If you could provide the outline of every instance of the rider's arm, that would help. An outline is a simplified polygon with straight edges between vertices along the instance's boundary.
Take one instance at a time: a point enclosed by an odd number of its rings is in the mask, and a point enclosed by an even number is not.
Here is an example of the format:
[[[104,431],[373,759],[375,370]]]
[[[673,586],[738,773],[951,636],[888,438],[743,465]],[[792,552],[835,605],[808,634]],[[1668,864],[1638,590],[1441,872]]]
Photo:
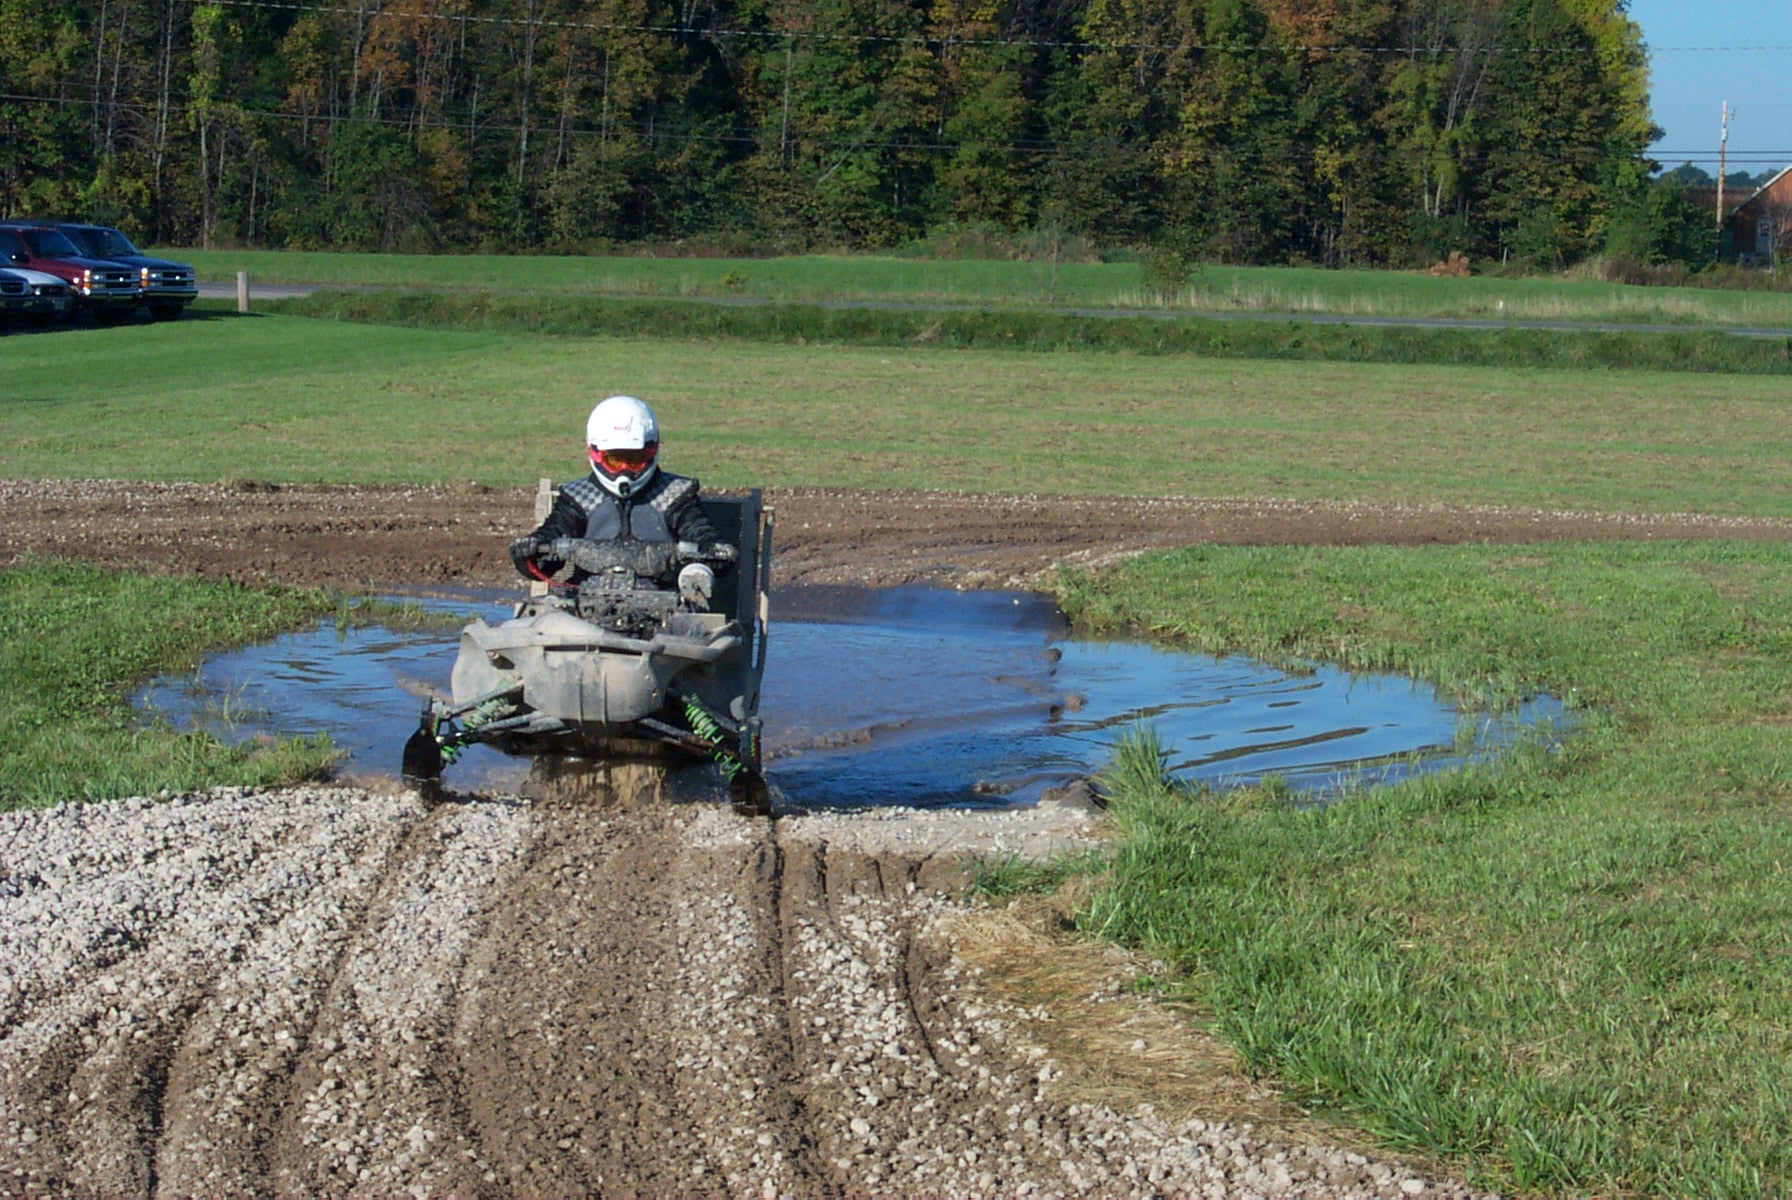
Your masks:
[[[693,489],[689,498],[675,505],[667,514],[667,524],[675,540],[695,543],[706,553],[712,549],[719,539],[717,533],[698,501],[697,491]]]
[[[563,492],[557,496],[549,515],[532,534],[539,540],[551,540],[563,537],[584,537],[589,515],[572,497]]]
[[[540,543],[563,537],[580,537],[585,533],[588,517],[582,507],[563,491],[556,499],[549,516],[528,537]],[[527,562],[534,562],[541,576],[552,575],[565,565],[558,560],[541,555],[531,557],[517,554],[517,548],[525,539],[519,539],[513,546],[512,556],[519,573],[529,578],[538,577],[528,570]]]

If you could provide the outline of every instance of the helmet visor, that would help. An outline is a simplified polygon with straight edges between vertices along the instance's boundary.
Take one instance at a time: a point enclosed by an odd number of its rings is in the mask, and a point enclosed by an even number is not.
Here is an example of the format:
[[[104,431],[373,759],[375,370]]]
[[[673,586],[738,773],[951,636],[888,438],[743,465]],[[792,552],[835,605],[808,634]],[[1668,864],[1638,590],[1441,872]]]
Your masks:
[[[605,475],[612,478],[636,475],[653,463],[657,454],[658,443],[649,443],[646,447],[635,449],[603,449],[590,447],[591,462]]]

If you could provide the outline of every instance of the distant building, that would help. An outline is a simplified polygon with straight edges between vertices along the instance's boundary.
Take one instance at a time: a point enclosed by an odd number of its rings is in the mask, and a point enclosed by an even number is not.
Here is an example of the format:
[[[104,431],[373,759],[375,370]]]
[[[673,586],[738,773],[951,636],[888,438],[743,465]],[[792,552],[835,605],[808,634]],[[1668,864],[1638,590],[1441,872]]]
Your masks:
[[[1736,261],[1747,264],[1768,265],[1792,255],[1792,167],[1788,167],[1774,176],[1744,201],[1729,215],[1728,230]]]

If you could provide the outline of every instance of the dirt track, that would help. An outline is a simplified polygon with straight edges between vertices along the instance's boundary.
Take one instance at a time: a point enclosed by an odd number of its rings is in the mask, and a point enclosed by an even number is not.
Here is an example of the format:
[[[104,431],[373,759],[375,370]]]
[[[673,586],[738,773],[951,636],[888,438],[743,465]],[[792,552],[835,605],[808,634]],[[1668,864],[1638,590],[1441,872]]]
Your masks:
[[[966,848],[1037,850],[1090,837],[1090,814],[1064,803],[1021,813],[746,818],[721,803],[668,804],[655,795],[655,776],[618,771],[533,797],[461,796],[428,810],[414,793],[308,788],[0,814],[0,1195],[1053,1195],[1438,1195],[1410,1166],[1351,1153],[1295,1119],[1274,1135],[1236,1123],[1237,1106],[1188,1118],[1080,1102],[1042,1040],[1062,1014],[1011,1005],[954,952],[962,909],[936,894]],[[1325,505],[788,492],[777,493],[781,581],[1018,583],[1053,564],[1184,542],[1520,541],[1540,537],[1792,536],[1792,523]],[[252,579],[353,584],[505,581],[504,543],[529,505],[521,491],[0,483],[0,562],[27,551]],[[1155,1054],[1186,1066],[1174,1023],[1159,1023],[1094,1066]],[[1101,1022],[1130,1029],[1127,1000]]]
[[[959,586],[1019,586],[1060,562],[1089,563],[1152,548],[1196,543],[1337,545],[1734,537],[1779,540],[1792,539],[1792,520],[1684,515],[1616,515],[1520,509],[1214,499],[1157,499],[784,489],[767,493],[777,513],[777,582],[894,584],[924,580]],[[531,523],[532,493],[473,486],[342,488],[337,487],[0,480],[0,564],[25,553],[78,557],[115,565],[142,565],[245,580],[356,585],[503,584],[515,580],[503,546]]]

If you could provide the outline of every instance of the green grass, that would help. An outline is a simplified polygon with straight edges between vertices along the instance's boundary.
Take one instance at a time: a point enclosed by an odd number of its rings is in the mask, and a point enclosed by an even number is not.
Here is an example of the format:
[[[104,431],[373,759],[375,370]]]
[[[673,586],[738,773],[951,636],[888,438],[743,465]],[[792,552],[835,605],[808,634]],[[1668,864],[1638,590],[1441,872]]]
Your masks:
[[[269,638],[337,612],[338,600],[320,591],[253,590],[227,584],[141,576],[81,565],[36,560],[0,573],[0,809],[187,789],[225,783],[258,785],[292,781],[321,771],[332,753],[327,737],[231,747],[208,735],[139,724],[128,698],[136,686],[156,675],[192,668],[211,650]]]
[[[1055,891],[1071,878],[1102,869],[1108,857],[1100,851],[1085,851],[1076,853],[1059,852],[1042,859],[1017,852],[987,855],[981,854],[972,855],[969,862],[968,894],[984,900],[998,901],[1028,894],[1043,894]]]
[[[1768,339],[1710,331],[1497,330],[1321,324],[1297,321],[1228,321],[1198,317],[1118,317],[1018,310],[938,312],[775,303],[761,306],[718,305],[695,301],[422,292],[325,292],[263,305],[265,311],[430,329],[748,340],[792,344],[1054,351],[1122,351],[1143,354],[1329,362],[1792,375],[1792,337]]]
[[[1693,511],[1761,516],[1792,516],[1792,399],[1779,379],[1614,370],[1597,372],[1192,359],[1172,356],[880,348],[419,330],[302,319],[219,315],[176,323],[73,331],[7,341],[10,388],[0,403],[0,476],[395,483],[470,479],[493,485],[529,485],[539,474],[580,471],[582,421],[596,397],[626,389],[652,401],[666,429],[666,463],[715,487],[816,485],[1516,504],[1644,512]]]
[[[744,297],[783,301],[886,301],[1006,307],[1176,307],[1190,310],[1792,327],[1792,295],[1693,288],[1642,287],[1553,278],[1441,278],[1419,273],[1207,266],[1196,272],[1185,292],[1166,301],[1146,293],[1134,263],[1050,263],[823,255],[760,259],[466,255],[436,256],[170,249],[165,252],[196,265],[203,279],[229,281],[243,269],[257,282],[648,297]]]
[[[1108,885],[1081,916],[1086,928],[1161,954],[1248,1062],[1323,1107],[1343,1108],[1396,1144],[1454,1158],[1488,1185],[1530,1193],[1720,1196],[1784,1195],[1792,1179],[1792,797],[1792,546],[1713,543],[1502,548],[1206,549],[1149,557],[1098,578],[1067,579],[1062,599],[1082,626],[1141,630],[1182,644],[1276,658],[1317,658],[1433,679],[1461,696],[1495,697],[1537,687],[1567,698],[1580,714],[1580,732],[1560,750],[1534,745],[1492,765],[1435,775],[1311,812],[1253,792],[1220,797],[1163,786],[1149,738],[1120,752],[1110,778],[1121,833]]]

